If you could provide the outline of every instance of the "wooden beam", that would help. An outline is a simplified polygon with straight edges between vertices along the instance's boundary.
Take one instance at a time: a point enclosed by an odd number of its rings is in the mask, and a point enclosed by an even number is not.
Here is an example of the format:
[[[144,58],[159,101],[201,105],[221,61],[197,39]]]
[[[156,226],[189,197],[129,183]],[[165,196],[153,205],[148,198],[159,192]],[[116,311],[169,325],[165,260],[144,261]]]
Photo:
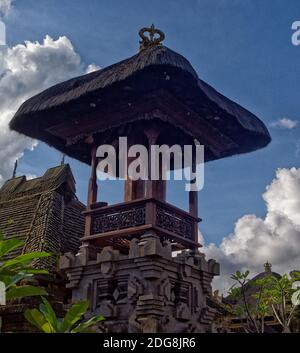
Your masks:
[[[144,132],[147,137],[148,141],[148,180],[146,182],[145,198],[149,198],[153,197],[157,198],[156,191],[156,182],[155,180],[151,180],[151,169],[152,165],[151,160],[151,155],[149,152],[151,150],[151,146],[156,144],[157,140],[158,137],[161,131],[157,128],[153,127],[150,128],[145,130]]]
[[[92,204],[93,204],[98,201],[97,200],[97,188],[98,190],[97,183],[97,156],[96,158],[97,147],[93,146],[91,150],[91,175],[89,181],[88,191],[87,208],[90,209]]]
[[[189,211],[190,215],[196,218],[198,218],[198,191],[189,191]],[[194,230],[193,229],[194,235],[194,241],[197,242],[198,242],[198,223],[195,223]],[[196,171],[196,158],[194,154],[193,154],[192,158],[192,162],[191,173],[195,171]],[[191,180],[191,185],[193,181],[194,180]]]

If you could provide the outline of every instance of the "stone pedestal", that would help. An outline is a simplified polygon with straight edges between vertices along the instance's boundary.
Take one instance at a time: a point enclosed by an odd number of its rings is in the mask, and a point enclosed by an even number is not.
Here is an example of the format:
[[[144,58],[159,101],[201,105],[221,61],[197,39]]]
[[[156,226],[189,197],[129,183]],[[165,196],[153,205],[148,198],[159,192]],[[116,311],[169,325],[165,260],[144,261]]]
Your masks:
[[[72,289],[72,295],[73,301],[84,299],[90,301],[90,310],[87,316],[102,314],[106,319],[104,323],[106,332],[136,332],[151,333],[164,332],[169,333],[186,332],[210,332],[215,310],[207,305],[207,299],[211,294],[211,282],[214,276],[219,274],[219,264],[212,260],[206,261],[203,254],[197,251],[186,250],[176,254],[172,253],[171,243],[167,242],[162,243],[159,237],[150,230],[139,239],[133,239],[130,244],[129,255],[124,255],[110,247],[106,247],[98,254],[96,259],[89,256],[89,246],[84,246],[76,256],[69,253],[61,257],[60,268],[66,272],[69,279],[68,287]]]

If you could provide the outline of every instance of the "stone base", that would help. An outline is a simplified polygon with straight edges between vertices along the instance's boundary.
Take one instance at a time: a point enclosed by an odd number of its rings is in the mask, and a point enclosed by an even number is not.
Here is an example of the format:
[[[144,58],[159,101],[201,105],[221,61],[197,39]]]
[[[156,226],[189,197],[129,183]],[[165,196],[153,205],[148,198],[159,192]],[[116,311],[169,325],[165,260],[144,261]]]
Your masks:
[[[124,255],[110,247],[105,247],[97,256],[96,260],[90,259],[88,246],[84,246],[76,256],[69,253],[61,257],[60,268],[66,272],[69,279],[68,287],[72,289],[72,301],[85,300],[90,300],[90,310],[87,317],[101,314],[105,316],[104,331],[109,332],[134,332],[153,333],[164,332],[168,333],[191,332],[210,332],[216,310],[207,305],[207,298],[212,295],[211,282],[214,276],[219,274],[219,264],[214,260],[206,261],[204,255],[197,251],[185,250],[172,257],[172,251],[170,242],[162,243],[159,237],[150,230],[139,239],[133,239],[130,244],[129,255]]]

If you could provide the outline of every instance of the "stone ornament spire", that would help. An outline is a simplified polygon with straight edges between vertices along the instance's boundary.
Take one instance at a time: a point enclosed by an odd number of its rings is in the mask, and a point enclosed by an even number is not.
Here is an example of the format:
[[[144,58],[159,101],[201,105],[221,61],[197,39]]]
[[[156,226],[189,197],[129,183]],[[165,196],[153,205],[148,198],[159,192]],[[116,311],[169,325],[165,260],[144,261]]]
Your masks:
[[[270,262],[268,260],[264,265],[265,272],[272,272],[272,264],[268,263]]]

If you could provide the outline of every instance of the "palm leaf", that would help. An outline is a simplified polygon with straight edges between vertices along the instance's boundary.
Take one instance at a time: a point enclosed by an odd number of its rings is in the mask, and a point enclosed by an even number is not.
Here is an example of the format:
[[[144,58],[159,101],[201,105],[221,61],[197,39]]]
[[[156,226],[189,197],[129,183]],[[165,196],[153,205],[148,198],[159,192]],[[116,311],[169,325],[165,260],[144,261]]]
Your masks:
[[[88,333],[95,332],[90,329],[89,328],[97,323],[105,320],[105,318],[101,315],[93,317],[92,318],[85,322],[81,323],[75,327],[72,331],[74,333]]]
[[[62,329],[64,333],[65,332],[71,329],[74,324],[80,320],[85,313],[89,306],[89,302],[87,301],[80,301],[77,303],[72,305],[70,309],[68,311],[63,321],[63,325]]]
[[[45,318],[42,313],[41,313],[36,309],[30,309],[32,310],[27,309],[24,314],[25,317],[29,322],[40,330],[46,333],[51,333],[55,332],[53,328]]]
[[[24,243],[25,242],[19,239],[13,238],[11,239],[5,240],[1,240],[0,243],[0,257],[4,256],[5,255],[16,248],[17,248],[23,245]]]
[[[48,295],[46,291],[42,288],[29,285],[25,285],[23,286],[14,286],[10,287],[8,291],[6,293],[6,299],[9,300],[22,297],[35,296]]]
[[[28,274],[18,274],[16,275],[12,275],[6,276],[0,275],[0,281],[4,282],[6,287],[6,290],[10,288],[12,286],[16,284],[22,280],[24,279],[28,279],[32,278],[32,275]]]
[[[13,268],[20,265],[25,265],[31,263],[33,260],[43,258],[48,257],[51,255],[49,253],[45,252],[33,252],[31,253],[23,254],[16,257],[12,259],[7,261],[0,267],[0,271],[7,268]]]
[[[40,311],[41,311],[45,318],[53,328],[55,331],[56,333],[57,331],[57,318],[55,313],[51,305],[47,300],[46,298],[42,297],[43,303],[42,302],[39,306]]]

